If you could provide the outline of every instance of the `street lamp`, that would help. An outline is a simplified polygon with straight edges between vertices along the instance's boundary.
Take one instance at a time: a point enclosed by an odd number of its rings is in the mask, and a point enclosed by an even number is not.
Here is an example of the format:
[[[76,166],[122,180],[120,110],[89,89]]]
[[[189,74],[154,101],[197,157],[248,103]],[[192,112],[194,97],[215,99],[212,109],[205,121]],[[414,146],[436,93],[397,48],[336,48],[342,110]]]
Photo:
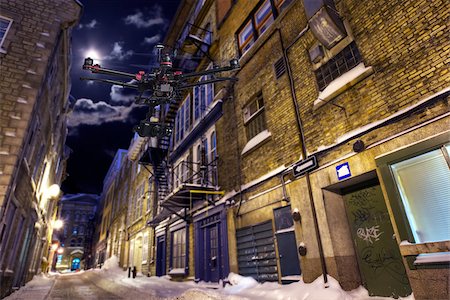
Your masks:
[[[64,253],[64,248],[63,247],[59,247],[57,250],[57,253],[60,254]]]
[[[53,228],[56,230],[58,230],[62,228],[64,224],[62,220],[58,219],[58,220],[53,221]]]

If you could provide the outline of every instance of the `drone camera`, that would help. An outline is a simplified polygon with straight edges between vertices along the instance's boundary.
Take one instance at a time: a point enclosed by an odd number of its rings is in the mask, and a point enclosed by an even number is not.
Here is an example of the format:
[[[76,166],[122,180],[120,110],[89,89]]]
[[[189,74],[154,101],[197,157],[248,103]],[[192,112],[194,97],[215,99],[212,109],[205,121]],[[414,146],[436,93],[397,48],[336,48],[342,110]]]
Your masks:
[[[142,120],[139,125],[138,125],[134,128],[135,132],[137,132],[139,136],[144,137],[159,137],[170,136],[172,133],[172,128],[163,123],[151,122],[143,120]]]
[[[88,67],[92,67],[94,63],[94,62],[92,58],[88,57],[89,58],[85,58],[83,66],[83,69],[88,69]]]

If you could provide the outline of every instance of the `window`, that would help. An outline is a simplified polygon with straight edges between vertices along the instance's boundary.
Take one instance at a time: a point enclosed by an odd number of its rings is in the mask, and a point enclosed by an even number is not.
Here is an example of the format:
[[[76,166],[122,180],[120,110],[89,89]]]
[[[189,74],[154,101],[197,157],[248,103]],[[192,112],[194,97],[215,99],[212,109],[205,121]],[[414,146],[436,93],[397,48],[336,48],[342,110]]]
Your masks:
[[[450,144],[437,149],[390,165],[396,185],[399,194],[413,235],[416,243],[444,241],[450,240],[450,219],[448,213],[450,210],[450,161],[446,161],[445,156],[449,157],[450,148]]]
[[[180,268],[185,268],[186,264],[186,228],[182,228],[182,229],[172,232],[172,267],[173,269]]]
[[[7,34],[10,28],[12,23],[12,19],[6,18],[7,17],[0,16],[0,49],[1,49],[4,42]]]
[[[256,40],[254,34],[254,30],[252,20],[249,20],[247,24],[244,27],[238,34],[239,48],[241,52],[241,54],[243,54],[248,50],[249,50]]]
[[[256,12],[254,17],[256,28],[258,32],[259,35],[263,33],[273,22],[274,20],[271,4],[269,0],[267,0],[263,2],[263,3],[260,7]]]
[[[187,134],[190,128],[190,119],[191,121],[190,112],[190,98],[189,95],[180,107],[177,113],[175,121],[175,142],[179,142],[179,141],[183,140],[185,132]]]
[[[216,149],[216,133],[214,132],[212,132],[210,138],[211,148],[210,152],[211,172],[211,182],[213,186],[217,185],[217,163],[215,162],[217,154]]]
[[[144,265],[147,261],[148,255],[148,234],[146,231],[143,235],[142,250],[142,262]]]
[[[316,70],[315,69],[315,74],[320,91],[322,91],[334,80],[358,65],[361,61],[361,56],[358,50],[355,42],[352,42],[340,52]]]
[[[214,99],[214,83],[209,83],[211,84],[206,84],[194,87],[194,91],[193,93],[194,99],[193,103],[194,113],[194,121],[197,121],[203,114],[213,101]],[[199,82],[203,81],[210,80],[212,76],[204,76],[200,77]],[[213,66],[211,65],[206,69],[209,69]]]
[[[241,55],[242,55],[251,48],[260,35],[262,35],[270,26],[278,16],[293,0],[263,0],[260,4],[249,18],[244,24],[238,32],[237,35],[238,44]]]
[[[77,235],[78,233],[78,227],[76,226],[74,226],[72,232],[73,235]]]
[[[246,130],[247,139],[249,140],[256,136],[259,133],[266,129],[266,125],[264,109],[264,103],[263,98],[260,92],[244,109],[244,122]]]

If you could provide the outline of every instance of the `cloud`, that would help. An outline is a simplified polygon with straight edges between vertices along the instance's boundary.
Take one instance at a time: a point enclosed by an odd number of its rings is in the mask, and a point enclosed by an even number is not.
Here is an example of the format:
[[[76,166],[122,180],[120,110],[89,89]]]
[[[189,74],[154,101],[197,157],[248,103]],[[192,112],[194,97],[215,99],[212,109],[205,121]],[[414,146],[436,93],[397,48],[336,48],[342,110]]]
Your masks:
[[[129,114],[135,105],[127,106],[113,106],[103,101],[94,102],[90,99],[82,98],[77,100],[73,109],[73,110],[68,119],[68,127],[76,127],[80,125],[98,125],[109,122],[119,121],[126,122]]]
[[[150,37],[145,37],[143,43],[141,44],[146,44],[151,45],[156,43],[160,41],[161,39],[161,35],[158,34]]]
[[[110,94],[111,102],[115,103],[116,104],[123,104],[128,105],[133,102],[134,102],[135,98],[138,94],[136,91],[128,89],[118,85],[112,85],[111,88]],[[127,83],[134,83],[137,81],[133,80],[129,82]]]
[[[141,11],[137,10],[135,14],[126,16],[124,19],[125,25],[133,25],[139,28],[147,28],[158,25],[166,25],[167,21],[163,18],[162,13],[162,6],[155,5],[149,12],[145,14]]]
[[[132,54],[133,56],[133,51],[131,50],[124,51],[123,46],[123,42],[115,42],[113,48],[113,49],[110,54],[104,57],[104,59],[112,59],[123,60],[129,58]]]
[[[93,29],[94,28],[99,24],[97,20],[94,19],[92,20],[88,23],[82,24],[80,23],[78,26],[79,29],[85,28],[89,29]]]

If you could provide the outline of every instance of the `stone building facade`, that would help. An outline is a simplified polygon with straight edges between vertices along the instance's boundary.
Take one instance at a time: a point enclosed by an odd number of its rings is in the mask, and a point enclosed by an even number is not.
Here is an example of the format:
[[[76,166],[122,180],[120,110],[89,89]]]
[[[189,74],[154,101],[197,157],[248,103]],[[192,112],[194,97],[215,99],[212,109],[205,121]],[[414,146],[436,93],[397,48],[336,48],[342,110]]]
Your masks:
[[[50,262],[57,271],[68,270],[78,270],[91,268],[93,265],[93,243],[96,225],[97,225],[96,215],[98,207],[99,196],[91,194],[76,194],[74,195],[66,195],[61,199],[58,210],[58,219],[63,221],[63,227],[58,230],[54,230],[54,241],[58,241],[59,245],[62,249],[63,253],[55,253],[55,262]]]
[[[46,264],[52,233],[52,221],[56,214],[56,201],[49,188],[55,185],[60,185],[68,153],[64,145],[67,132],[66,119],[69,110],[68,95],[70,88],[69,74],[70,60],[70,43],[71,29],[79,19],[82,6],[78,1],[19,2],[6,0],[0,3],[0,106],[1,110],[0,123],[0,265],[1,298],[25,283],[41,270],[41,263]]]

